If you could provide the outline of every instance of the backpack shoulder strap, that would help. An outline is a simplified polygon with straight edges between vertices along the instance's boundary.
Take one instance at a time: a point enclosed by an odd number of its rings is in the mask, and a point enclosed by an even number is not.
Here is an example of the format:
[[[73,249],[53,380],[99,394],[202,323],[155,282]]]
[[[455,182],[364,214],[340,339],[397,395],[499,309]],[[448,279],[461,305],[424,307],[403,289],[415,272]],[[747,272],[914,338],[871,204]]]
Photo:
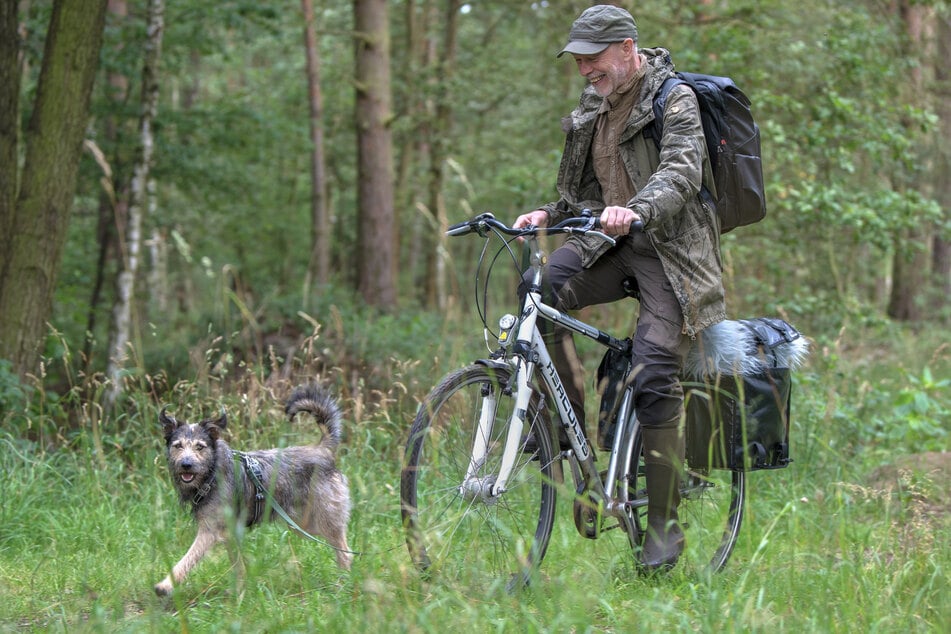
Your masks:
[[[650,124],[649,129],[650,136],[654,139],[658,149],[660,148],[663,131],[663,118],[666,105],[669,94],[676,86],[687,82],[677,76],[671,76],[665,80],[655,94],[652,102],[654,117],[654,121]]]
[[[666,78],[655,94],[652,103],[654,116],[654,120],[644,128],[645,134],[654,140],[658,152],[660,152],[663,132],[663,119],[668,97],[673,89],[682,84],[686,85],[697,95],[697,87],[694,79],[695,75],[688,73],[677,72],[677,75]],[[700,194],[704,199],[714,204],[716,200],[716,187],[712,177],[704,170],[704,179]],[[707,141],[708,153],[711,152],[709,139]],[[709,154],[712,166],[713,154]]]

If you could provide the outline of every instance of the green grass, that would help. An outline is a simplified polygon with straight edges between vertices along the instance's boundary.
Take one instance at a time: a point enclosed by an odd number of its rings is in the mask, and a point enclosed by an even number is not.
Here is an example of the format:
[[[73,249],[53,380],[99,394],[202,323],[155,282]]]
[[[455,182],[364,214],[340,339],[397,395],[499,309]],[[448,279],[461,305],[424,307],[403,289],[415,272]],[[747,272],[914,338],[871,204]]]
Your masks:
[[[881,432],[901,422],[902,390],[925,394],[933,426],[918,431],[930,447],[947,449],[949,395],[912,381],[929,364],[935,377],[948,376],[948,351],[940,352],[941,334],[919,333],[853,349],[841,341],[817,345],[796,386],[792,465],[784,470],[750,474],[747,513],[739,543],[725,571],[710,577],[682,570],[655,579],[637,576],[625,537],[613,531],[595,542],[581,538],[574,529],[569,501],[562,496],[549,552],[531,588],[511,595],[501,585],[486,587],[475,596],[438,579],[422,580],[411,566],[400,528],[398,490],[401,453],[416,399],[421,398],[428,376],[456,365],[457,359],[425,368],[391,359],[379,366],[395,387],[371,396],[352,382],[339,384],[348,420],[340,461],[351,482],[355,510],[350,526],[351,548],[361,552],[349,574],[337,571],[330,549],[304,540],[280,523],[256,529],[240,537],[245,576],[238,576],[224,547],[214,550],[168,600],[155,597],[152,588],[189,546],[195,530],[169,485],[152,401],[143,396],[119,419],[103,419],[98,451],[89,417],[71,409],[72,425],[54,413],[8,415],[0,441],[0,631],[215,632],[626,632],[635,631],[768,632],[951,632],[951,529],[947,478],[926,471],[884,479],[876,469],[922,449],[921,438],[901,441]],[[270,390],[245,383],[231,397],[203,394],[202,407],[224,399],[232,415],[231,441],[238,448],[300,441],[310,434],[284,424]],[[177,390],[191,399],[196,391],[186,385]]]

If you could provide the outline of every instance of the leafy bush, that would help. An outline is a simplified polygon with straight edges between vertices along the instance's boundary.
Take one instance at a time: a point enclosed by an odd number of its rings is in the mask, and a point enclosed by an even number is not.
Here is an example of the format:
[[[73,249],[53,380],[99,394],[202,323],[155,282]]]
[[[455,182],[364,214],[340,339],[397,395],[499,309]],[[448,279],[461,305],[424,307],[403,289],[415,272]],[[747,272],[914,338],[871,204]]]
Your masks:
[[[871,432],[876,440],[889,447],[904,448],[910,452],[939,451],[947,448],[947,421],[951,420],[951,400],[948,389],[951,384],[949,379],[935,380],[930,369],[926,366],[919,377],[905,371],[906,383],[890,401],[885,402],[881,416],[873,416]]]

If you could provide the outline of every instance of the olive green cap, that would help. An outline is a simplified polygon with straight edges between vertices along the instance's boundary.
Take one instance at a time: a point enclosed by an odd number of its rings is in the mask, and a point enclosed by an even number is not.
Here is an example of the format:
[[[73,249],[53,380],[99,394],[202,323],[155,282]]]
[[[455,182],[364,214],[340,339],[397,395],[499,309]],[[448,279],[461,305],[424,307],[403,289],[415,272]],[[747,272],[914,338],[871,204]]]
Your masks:
[[[558,58],[565,53],[581,55],[593,55],[599,53],[612,43],[624,41],[630,37],[636,44],[638,36],[636,23],[629,12],[621,8],[611,5],[596,5],[585,10],[574,22],[569,33],[569,41],[557,56]]]

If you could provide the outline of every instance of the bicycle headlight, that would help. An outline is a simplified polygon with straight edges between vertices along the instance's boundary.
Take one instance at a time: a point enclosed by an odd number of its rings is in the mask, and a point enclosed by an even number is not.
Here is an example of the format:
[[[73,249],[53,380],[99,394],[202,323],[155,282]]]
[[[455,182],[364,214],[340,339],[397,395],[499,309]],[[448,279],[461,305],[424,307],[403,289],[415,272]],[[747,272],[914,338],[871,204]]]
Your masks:
[[[511,338],[512,332],[516,324],[516,319],[514,315],[510,314],[504,314],[499,321],[499,333],[498,342],[501,347],[506,348],[511,342]]]

